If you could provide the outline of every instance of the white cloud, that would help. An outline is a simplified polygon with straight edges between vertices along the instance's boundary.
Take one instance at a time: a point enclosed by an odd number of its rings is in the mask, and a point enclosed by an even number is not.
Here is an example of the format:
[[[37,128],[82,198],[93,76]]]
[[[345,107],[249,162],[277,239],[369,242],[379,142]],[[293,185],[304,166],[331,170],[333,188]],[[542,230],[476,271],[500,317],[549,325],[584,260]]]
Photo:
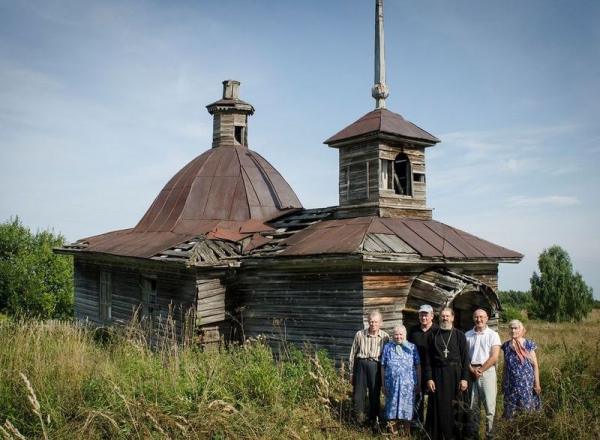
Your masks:
[[[506,199],[509,205],[516,207],[524,207],[539,208],[544,206],[555,207],[567,207],[577,205],[581,203],[577,197],[572,196],[568,196],[552,195],[554,196],[534,197],[518,196],[514,197],[510,197]]]

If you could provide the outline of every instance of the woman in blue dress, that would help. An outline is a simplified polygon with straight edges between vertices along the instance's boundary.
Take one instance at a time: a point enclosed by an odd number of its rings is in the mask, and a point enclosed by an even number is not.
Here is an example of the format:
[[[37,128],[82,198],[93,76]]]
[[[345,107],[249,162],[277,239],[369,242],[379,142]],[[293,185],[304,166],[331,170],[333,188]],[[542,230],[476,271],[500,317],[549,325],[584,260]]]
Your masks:
[[[388,420],[393,433],[397,433],[400,421],[403,421],[405,433],[410,436],[411,421],[414,413],[415,396],[421,389],[421,378],[420,359],[416,346],[406,340],[406,328],[402,325],[398,325],[393,330],[393,340],[384,346],[381,359],[381,368],[383,391],[385,398],[384,418]]]
[[[510,340],[504,342],[501,348],[504,353],[503,389],[504,399],[504,409],[503,418],[512,419],[517,411],[535,411],[541,409],[541,387],[539,377],[539,369],[535,350],[537,346],[533,341],[524,338],[525,328],[520,320],[512,320],[509,324],[509,332]]]

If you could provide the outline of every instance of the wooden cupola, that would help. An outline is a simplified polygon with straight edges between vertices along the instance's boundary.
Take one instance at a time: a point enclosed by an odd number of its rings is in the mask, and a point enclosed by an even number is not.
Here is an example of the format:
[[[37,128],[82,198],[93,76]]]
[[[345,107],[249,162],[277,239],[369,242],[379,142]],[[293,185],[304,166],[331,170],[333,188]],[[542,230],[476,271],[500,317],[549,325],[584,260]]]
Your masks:
[[[206,106],[208,111],[213,117],[213,136],[212,149],[223,145],[237,145],[248,146],[248,117],[254,113],[253,106],[239,99],[239,90],[240,82],[235,80],[225,80],[223,83],[223,95],[222,99]]]
[[[375,83],[371,93],[376,102],[376,109],[367,114],[328,139],[324,143],[339,150],[339,207],[337,211],[337,218],[368,216],[423,219],[428,220],[432,218],[432,210],[426,206],[426,187],[425,148],[439,143],[439,139],[397,114],[386,109],[385,100],[390,94],[385,80],[385,67],[383,13],[382,0],[376,0],[375,21]]]

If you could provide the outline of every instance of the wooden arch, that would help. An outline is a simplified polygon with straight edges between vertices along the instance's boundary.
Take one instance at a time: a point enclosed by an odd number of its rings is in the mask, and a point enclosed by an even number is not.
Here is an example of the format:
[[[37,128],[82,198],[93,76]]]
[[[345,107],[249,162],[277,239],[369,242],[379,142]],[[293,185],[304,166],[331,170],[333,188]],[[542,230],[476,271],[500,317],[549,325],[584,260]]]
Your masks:
[[[418,323],[418,310],[421,305],[428,304],[432,306],[436,318],[443,307],[451,307],[455,313],[455,327],[465,331],[473,327],[472,315],[475,310],[481,308],[487,311],[490,318],[488,325],[497,330],[498,312],[502,310],[498,295],[491,287],[475,278],[454,272],[444,268],[435,268],[423,272],[415,278],[411,286],[403,313],[403,323],[408,328]]]

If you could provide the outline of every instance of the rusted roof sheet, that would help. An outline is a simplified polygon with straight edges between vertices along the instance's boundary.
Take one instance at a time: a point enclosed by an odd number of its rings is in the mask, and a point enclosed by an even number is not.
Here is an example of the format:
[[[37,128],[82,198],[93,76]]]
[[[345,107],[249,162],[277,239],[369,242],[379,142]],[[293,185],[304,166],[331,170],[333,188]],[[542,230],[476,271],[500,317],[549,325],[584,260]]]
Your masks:
[[[393,135],[415,140],[424,141],[428,143],[433,144],[440,142],[438,138],[432,135],[409,121],[405,120],[401,115],[392,112],[386,109],[375,109],[362,117],[355,122],[323,142],[332,146],[341,141],[359,137],[364,135],[377,133]]]
[[[193,238],[191,235],[186,235],[176,234],[172,232],[155,232],[137,233],[130,229],[125,230],[116,231],[80,240],[75,244],[80,246],[79,252],[93,252],[144,258],[149,258],[156,254],[173,246],[177,243],[182,243]],[[67,249],[73,249],[74,245],[65,247]]]
[[[216,227],[207,234],[207,238],[215,240],[225,240],[233,242],[241,241],[243,239],[247,237],[247,234],[243,234],[231,229],[227,228],[220,227]]]
[[[521,260],[523,255],[434,220],[423,220],[392,218],[363,217],[359,218],[336,220],[325,220],[296,233],[281,243],[286,247],[278,254],[290,256],[339,253],[348,254],[363,252],[377,252],[407,254],[415,252],[425,258],[458,259],[490,259]]]
[[[336,221],[330,222],[325,222],[319,224],[297,233],[289,239],[285,240],[285,244],[290,247],[281,252],[281,255],[305,255],[331,253],[349,254],[358,252],[365,237],[366,231],[364,225],[347,223],[344,223],[344,228],[340,229],[336,226]]]
[[[248,253],[255,249],[264,245],[272,242],[273,240],[272,238],[266,237],[258,233],[253,235],[251,240],[245,244],[242,250],[243,253]]]
[[[217,220],[244,221],[251,219],[265,220],[280,215],[287,209],[303,207],[295,193],[275,168],[258,154],[242,146],[223,146],[209,150],[189,163],[170,180],[157,197],[150,208],[134,229],[135,232],[159,231],[170,231],[181,234],[197,234],[206,220]]]

